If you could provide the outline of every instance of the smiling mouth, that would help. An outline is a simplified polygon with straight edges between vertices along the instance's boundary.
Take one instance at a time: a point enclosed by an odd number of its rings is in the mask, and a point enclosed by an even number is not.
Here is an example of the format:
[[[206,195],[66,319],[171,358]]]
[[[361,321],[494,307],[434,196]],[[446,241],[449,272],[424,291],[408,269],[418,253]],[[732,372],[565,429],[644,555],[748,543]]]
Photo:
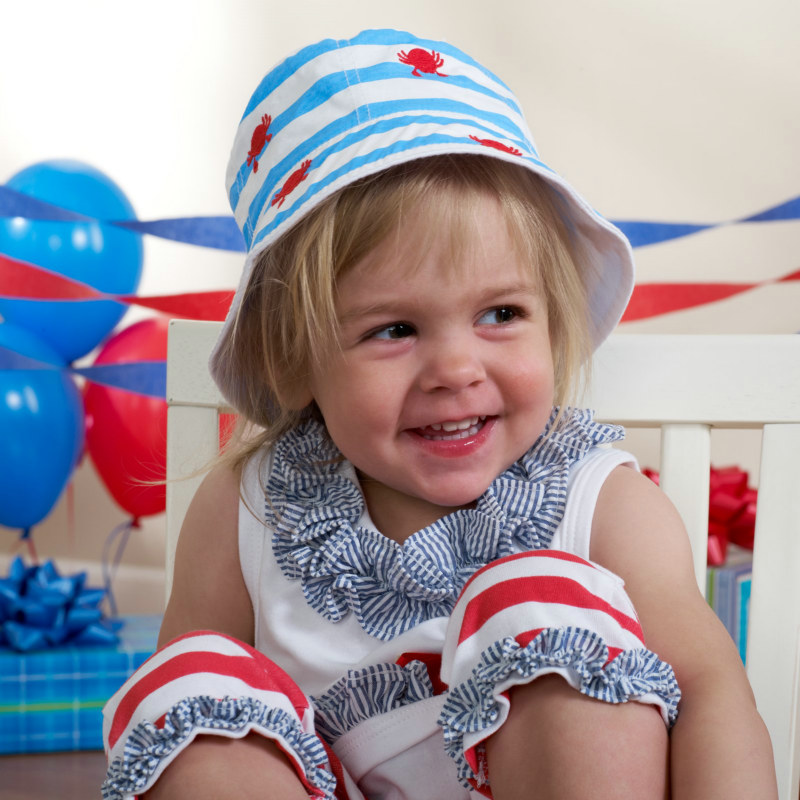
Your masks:
[[[453,441],[468,438],[477,434],[485,424],[487,417],[482,415],[461,420],[437,423],[416,429],[417,433],[425,439],[433,441]]]

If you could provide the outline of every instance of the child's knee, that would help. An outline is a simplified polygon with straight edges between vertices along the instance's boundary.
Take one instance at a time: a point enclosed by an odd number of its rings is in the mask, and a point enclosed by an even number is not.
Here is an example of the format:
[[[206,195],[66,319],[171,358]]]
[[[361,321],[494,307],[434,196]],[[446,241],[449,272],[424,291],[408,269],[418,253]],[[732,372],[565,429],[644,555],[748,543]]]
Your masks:
[[[554,736],[574,745],[592,747],[600,740],[607,742],[612,739],[619,744],[629,743],[633,752],[651,745],[657,748],[666,746],[669,733],[656,706],[635,702],[609,703],[587,696],[573,688],[559,674],[544,675],[529,683],[513,686],[509,692],[510,708],[507,723],[510,731],[516,725],[529,732],[539,727],[545,736]]]
[[[211,632],[197,632],[178,638],[159,650],[126,682],[105,707],[104,738],[110,763],[103,789],[108,800],[126,800],[153,788],[175,763],[182,762],[172,775],[194,774],[193,781],[214,786],[217,758],[201,759],[201,752],[217,753],[217,748],[229,748],[238,755],[251,743],[254,753],[269,753],[275,748],[289,756],[296,772],[308,786],[325,791],[335,783],[323,742],[315,733],[310,701],[288,674],[261,653],[236,639]],[[242,779],[249,775],[249,764],[243,764]],[[265,745],[261,740],[274,739],[275,745]]]
[[[510,708],[507,720],[485,743],[489,780],[494,788],[501,789],[503,782],[514,772],[517,782],[535,783],[545,797],[576,797],[591,796],[608,797],[663,798],[668,778],[668,734],[660,715],[653,706],[633,702],[614,704],[595,700],[576,691],[558,675],[546,675],[528,684],[516,686],[510,692]],[[553,793],[549,796],[545,787],[552,787]],[[604,795],[604,787],[614,794]]]
[[[480,744],[506,728],[512,707],[508,699],[517,692],[519,698],[538,699],[544,708],[566,702],[579,718],[584,712],[597,721],[596,730],[631,716],[637,723],[620,725],[620,737],[638,729],[639,723],[659,741],[666,741],[666,726],[675,720],[680,693],[671,667],[645,648],[639,623],[620,578],[599,566],[568,553],[537,550],[508,557],[479,570],[463,591],[449,622],[442,659],[442,678],[450,688],[440,719],[448,753],[455,759],[461,779],[480,785]],[[516,718],[528,700],[517,702]],[[524,725],[519,733],[528,741]]]
[[[276,798],[304,800],[309,796],[295,768],[274,741],[255,734],[250,734],[242,738],[232,739],[227,737],[200,735],[170,763],[150,790],[142,795],[143,800],[153,800],[191,798],[195,800],[214,800],[220,797],[234,796],[247,800],[252,797],[266,800]]]

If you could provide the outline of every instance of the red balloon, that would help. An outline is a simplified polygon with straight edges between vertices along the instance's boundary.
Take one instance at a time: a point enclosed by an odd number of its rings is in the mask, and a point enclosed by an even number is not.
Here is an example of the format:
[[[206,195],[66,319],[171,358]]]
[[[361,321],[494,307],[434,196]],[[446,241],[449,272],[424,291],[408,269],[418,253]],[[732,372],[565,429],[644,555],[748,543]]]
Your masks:
[[[86,415],[86,448],[99,474],[115,501],[135,518],[164,512],[165,506],[166,444],[167,408],[165,400],[88,382],[84,395],[84,403]],[[166,361],[168,320],[156,318],[140,321],[117,333],[106,342],[95,360],[94,364],[110,364],[143,361]]]

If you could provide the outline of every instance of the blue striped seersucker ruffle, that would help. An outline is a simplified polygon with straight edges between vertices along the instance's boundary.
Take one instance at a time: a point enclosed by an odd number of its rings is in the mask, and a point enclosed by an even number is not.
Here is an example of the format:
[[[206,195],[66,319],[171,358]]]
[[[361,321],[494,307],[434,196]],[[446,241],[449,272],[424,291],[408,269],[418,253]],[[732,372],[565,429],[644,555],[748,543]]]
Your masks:
[[[274,447],[272,467],[266,483],[265,518],[273,533],[273,551],[285,577],[300,581],[307,603],[330,622],[338,622],[352,612],[365,632],[386,642],[424,621],[450,615],[463,586],[477,569],[496,559],[515,552],[548,548],[564,513],[569,468],[595,446],[623,438],[622,429],[594,422],[590,410],[568,410],[557,420],[555,410],[548,429],[525,455],[494,480],[472,509],[459,510],[418,531],[401,545],[360,523],[366,507],[359,487],[343,472],[343,458],[320,423],[309,421],[285,435]]]

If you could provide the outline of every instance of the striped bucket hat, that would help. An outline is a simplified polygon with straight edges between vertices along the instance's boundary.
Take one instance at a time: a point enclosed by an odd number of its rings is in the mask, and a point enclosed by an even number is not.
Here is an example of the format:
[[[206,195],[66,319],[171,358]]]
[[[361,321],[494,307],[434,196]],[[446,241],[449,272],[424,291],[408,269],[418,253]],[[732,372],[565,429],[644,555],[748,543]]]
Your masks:
[[[622,233],[592,209],[574,189],[540,159],[516,97],[506,85],[478,62],[446,42],[424,39],[396,30],[367,30],[348,40],[328,39],[302,49],[272,69],[255,89],[239,125],[228,165],[226,183],[230,203],[248,249],[240,282],[210,362],[211,372],[226,397],[233,402],[237,387],[224,385],[218,359],[222,343],[234,333],[237,313],[257,256],[333,193],[361,178],[411,160],[443,154],[478,154],[519,164],[541,176],[560,196],[590,300],[595,345],[599,344],[617,324],[633,288],[633,261],[630,245]]]

